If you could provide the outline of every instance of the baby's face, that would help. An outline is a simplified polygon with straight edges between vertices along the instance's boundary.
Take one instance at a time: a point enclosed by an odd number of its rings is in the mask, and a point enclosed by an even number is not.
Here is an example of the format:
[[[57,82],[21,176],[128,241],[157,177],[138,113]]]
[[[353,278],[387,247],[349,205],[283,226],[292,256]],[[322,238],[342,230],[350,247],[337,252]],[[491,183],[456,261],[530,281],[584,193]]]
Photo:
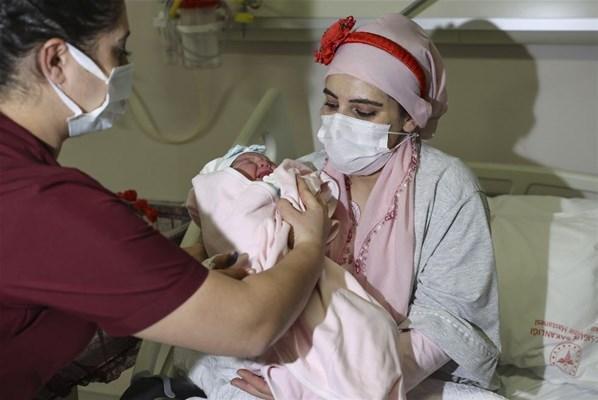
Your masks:
[[[247,152],[237,157],[231,165],[231,167],[242,174],[251,181],[261,181],[266,176],[271,174],[277,165],[270,160],[264,155],[259,153]]]

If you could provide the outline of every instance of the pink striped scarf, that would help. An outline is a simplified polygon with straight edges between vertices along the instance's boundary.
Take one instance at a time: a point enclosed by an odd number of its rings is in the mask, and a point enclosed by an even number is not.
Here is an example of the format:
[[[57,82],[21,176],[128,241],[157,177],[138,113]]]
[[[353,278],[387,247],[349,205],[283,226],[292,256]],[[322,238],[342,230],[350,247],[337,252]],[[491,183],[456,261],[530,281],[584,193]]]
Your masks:
[[[339,202],[334,217],[340,221],[340,230],[336,240],[330,245],[329,256],[352,273],[367,291],[379,301],[393,316],[397,323],[404,319],[407,313],[411,295],[414,266],[414,248],[415,244],[414,227],[414,179],[419,161],[419,143],[417,138],[407,138],[398,147],[383,169],[369,197],[357,225],[352,211],[348,177],[333,169],[329,162],[323,170],[338,182],[340,189]]]

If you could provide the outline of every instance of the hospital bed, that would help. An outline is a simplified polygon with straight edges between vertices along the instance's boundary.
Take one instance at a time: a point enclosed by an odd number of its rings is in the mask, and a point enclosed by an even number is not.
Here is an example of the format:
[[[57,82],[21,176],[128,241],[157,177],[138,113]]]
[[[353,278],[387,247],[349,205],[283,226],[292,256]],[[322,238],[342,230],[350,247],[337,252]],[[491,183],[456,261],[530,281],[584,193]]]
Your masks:
[[[549,247],[551,231],[562,232],[558,238],[569,237],[590,247],[585,265],[577,266],[586,269],[581,282],[568,282],[596,292],[598,287],[598,177],[538,167],[482,163],[468,163],[472,170],[476,173],[484,190],[488,194],[500,285],[502,335],[503,339],[503,364],[500,368],[503,395],[515,400],[532,399],[554,400],[568,398],[579,400],[598,400],[598,372],[593,379],[586,373],[578,383],[573,372],[598,370],[598,303],[590,314],[589,333],[596,332],[594,344],[572,342],[583,350],[583,355],[569,360],[576,364],[575,371],[564,364],[560,368],[557,360],[543,367],[526,368],[521,365],[548,350],[552,343],[543,343],[538,335],[528,335],[529,329],[535,329],[532,322],[547,320],[544,315],[531,316],[531,327],[521,322],[522,316],[515,313],[520,304],[513,305],[511,301],[522,293],[511,293],[525,286],[545,291],[545,312],[549,313],[551,289],[558,295],[564,289],[552,283],[567,266],[559,264],[559,260],[548,260],[551,251]],[[283,96],[277,89],[270,89],[265,94],[234,143],[244,145],[255,143],[267,144],[269,158],[279,161],[285,158],[297,158],[289,131]],[[144,340],[132,376],[153,375],[171,375],[177,373],[176,365],[187,362],[178,360],[172,347]],[[508,276],[517,265],[523,272],[529,267],[521,264],[529,259],[541,260],[549,264],[551,271],[535,272],[512,279]],[[444,398],[437,383],[432,382],[428,389],[424,388],[408,398],[429,400]],[[191,222],[180,246],[192,245],[199,239],[199,228]],[[504,340],[522,341],[526,339],[534,341],[527,348],[513,346]],[[552,371],[551,379],[540,379],[543,369]],[[514,239],[517,250],[531,253],[527,255],[511,251]],[[528,351],[533,353],[529,357],[515,352]],[[534,267],[548,269],[547,265],[536,263]],[[564,221],[565,227],[556,226],[554,222]],[[575,300],[576,291],[568,293]],[[566,352],[559,355],[567,361]],[[461,395],[461,399],[474,398]],[[514,280],[518,284],[509,287]],[[596,304],[595,297],[589,302]],[[511,350],[516,354],[507,354]],[[579,226],[579,233],[574,230]],[[579,296],[589,295],[585,292]]]

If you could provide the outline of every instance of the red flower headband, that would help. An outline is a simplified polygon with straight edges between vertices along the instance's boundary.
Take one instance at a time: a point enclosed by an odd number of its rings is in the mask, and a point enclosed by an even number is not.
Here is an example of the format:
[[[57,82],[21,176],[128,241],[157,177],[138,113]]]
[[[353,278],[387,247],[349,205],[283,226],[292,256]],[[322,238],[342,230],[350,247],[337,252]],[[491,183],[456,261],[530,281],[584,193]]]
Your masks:
[[[392,55],[404,64],[415,76],[419,83],[420,91],[420,96],[424,97],[426,90],[426,83],[425,74],[417,59],[404,48],[393,41],[383,36],[377,34],[366,32],[356,32],[352,31],[356,22],[354,17],[350,16],[344,19],[340,19],[329,27],[322,37],[321,41],[320,48],[315,54],[315,61],[328,66],[332,61],[339,47],[344,44],[351,43],[358,43],[370,45],[380,49]]]

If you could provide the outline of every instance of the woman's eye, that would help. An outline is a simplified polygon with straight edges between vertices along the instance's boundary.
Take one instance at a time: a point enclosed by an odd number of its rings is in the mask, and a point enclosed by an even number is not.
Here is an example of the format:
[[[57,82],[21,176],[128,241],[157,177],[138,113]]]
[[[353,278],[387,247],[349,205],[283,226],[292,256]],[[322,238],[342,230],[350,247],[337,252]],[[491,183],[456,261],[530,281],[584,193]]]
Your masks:
[[[376,111],[370,111],[368,112],[357,109],[354,110],[354,111],[356,115],[357,115],[362,118],[368,118],[372,117],[376,115]]]
[[[327,101],[324,105],[329,108],[334,109],[338,108],[338,104],[335,104]]]

